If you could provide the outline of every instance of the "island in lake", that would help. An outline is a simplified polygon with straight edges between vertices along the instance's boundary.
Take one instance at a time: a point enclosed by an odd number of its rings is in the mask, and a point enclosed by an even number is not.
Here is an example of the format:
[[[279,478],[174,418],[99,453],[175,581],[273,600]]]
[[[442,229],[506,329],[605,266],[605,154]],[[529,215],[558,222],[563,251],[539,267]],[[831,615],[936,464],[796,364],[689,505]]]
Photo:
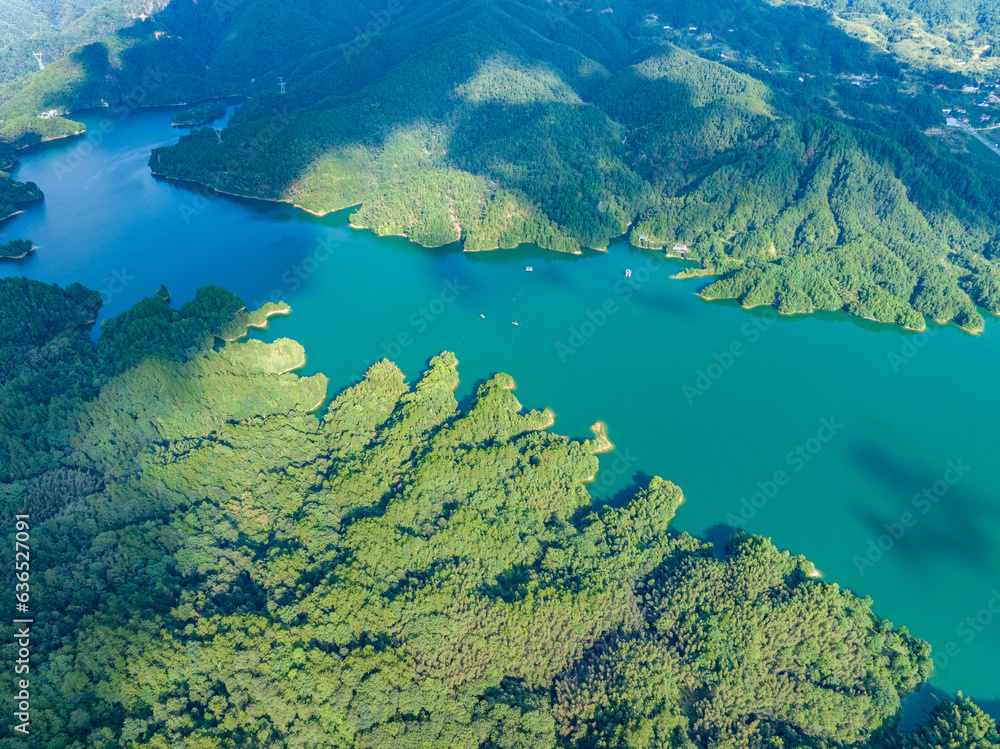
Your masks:
[[[15,260],[24,258],[35,249],[31,241],[32,240],[16,239],[0,244],[0,261],[7,260]]]

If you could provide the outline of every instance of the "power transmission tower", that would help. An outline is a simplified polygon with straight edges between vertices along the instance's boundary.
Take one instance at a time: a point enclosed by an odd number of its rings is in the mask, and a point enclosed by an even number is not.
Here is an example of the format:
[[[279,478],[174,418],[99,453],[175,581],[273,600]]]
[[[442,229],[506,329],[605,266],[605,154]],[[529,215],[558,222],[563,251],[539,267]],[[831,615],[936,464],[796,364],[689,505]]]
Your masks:
[[[219,144],[220,143],[222,142],[222,137],[223,128],[221,127],[212,127],[212,130],[216,133]]]
[[[279,77],[278,80],[281,94],[285,94],[286,92],[286,86],[283,80],[283,77]]]
[[[45,66],[44,65],[42,60],[43,56],[43,52],[36,52],[32,53],[34,58],[36,59],[39,65],[40,70],[43,70]]]

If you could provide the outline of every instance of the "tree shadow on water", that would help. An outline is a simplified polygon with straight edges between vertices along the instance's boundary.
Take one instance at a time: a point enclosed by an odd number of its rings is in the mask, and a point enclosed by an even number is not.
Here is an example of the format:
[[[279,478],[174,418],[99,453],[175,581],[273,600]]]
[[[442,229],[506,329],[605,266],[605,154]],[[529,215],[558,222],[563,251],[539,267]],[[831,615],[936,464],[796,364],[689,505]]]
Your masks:
[[[725,558],[727,554],[727,543],[732,536],[745,531],[744,529],[723,523],[718,523],[706,529],[699,538],[704,541],[713,544],[714,555],[717,560],[721,560]]]
[[[902,699],[899,727],[901,732],[908,733],[917,729],[921,724],[925,723],[933,710],[940,702],[958,699],[957,695],[948,693],[930,684],[924,684],[915,692]],[[995,720],[1000,718],[1000,698],[983,699],[971,698],[976,705]]]
[[[608,492],[616,479],[623,471],[616,471],[613,466],[599,468],[595,481],[588,485],[595,506],[602,505],[618,508],[625,506],[633,499],[638,492],[648,487],[654,477],[649,474],[637,470],[633,475],[628,485],[609,495]],[[604,458],[612,457],[615,453],[611,453]],[[602,472],[605,478],[602,483]]]

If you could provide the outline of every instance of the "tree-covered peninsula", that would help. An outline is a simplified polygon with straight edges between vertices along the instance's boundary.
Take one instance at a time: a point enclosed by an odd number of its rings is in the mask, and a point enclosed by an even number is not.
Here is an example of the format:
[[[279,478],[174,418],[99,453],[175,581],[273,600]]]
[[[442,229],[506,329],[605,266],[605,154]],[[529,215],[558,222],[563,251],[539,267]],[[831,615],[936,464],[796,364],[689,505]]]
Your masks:
[[[194,127],[208,123],[225,115],[227,107],[225,101],[212,100],[187,107],[178,112],[173,118],[171,124],[176,127]]]
[[[18,213],[21,205],[41,200],[43,196],[42,192],[34,182],[22,183],[14,180],[6,170],[17,163],[17,154],[15,148],[0,141],[0,221]],[[0,261],[22,258],[33,250],[32,241],[25,239],[15,239],[0,243]]]
[[[21,259],[27,256],[34,248],[31,240],[17,239],[0,244],[0,261],[4,260]]]
[[[21,183],[13,179],[7,171],[0,171],[0,221],[18,212],[20,205],[40,200],[43,196],[41,190],[32,182]],[[16,161],[16,154],[7,154],[12,161]],[[0,153],[0,158],[5,154]]]
[[[414,385],[388,360],[373,365],[362,380],[329,400],[325,377],[295,375],[306,359],[301,346],[290,340],[221,343],[265,321],[224,289],[208,288],[175,310],[165,289],[103,325],[97,344],[87,334],[101,301],[95,292],[14,278],[0,280],[0,503],[7,514],[31,514],[34,745],[46,749],[276,746],[391,749],[832,748],[1000,747],[996,725],[968,701],[944,702],[915,734],[897,733],[900,697],[918,687],[932,669],[929,646],[871,612],[872,601],[814,577],[812,565],[758,537],[736,535],[718,557],[710,545],[669,528],[683,494],[670,482],[655,477],[622,507],[593,507],[586,483],[598,470],[597,441],[574,441],[549,432],[551,413],[523,410],[505,373],[488,379],[464,408],[455,401],[459,362],[448,352],[433,358]]]

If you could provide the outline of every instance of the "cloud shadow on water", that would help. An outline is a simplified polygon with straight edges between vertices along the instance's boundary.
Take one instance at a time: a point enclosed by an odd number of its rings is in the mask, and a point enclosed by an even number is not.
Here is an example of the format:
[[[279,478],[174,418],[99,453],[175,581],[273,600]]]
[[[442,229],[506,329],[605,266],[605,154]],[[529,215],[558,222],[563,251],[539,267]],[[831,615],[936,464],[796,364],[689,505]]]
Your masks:
[[[877,510],[856,500],[854,510],[869,532],[871,540],[877,542],[880,536],[887,535],[894,541],[887,554],[898,554],[906,564],[923,569],[930,569],[941,559],[958,560],[979,574],[994,563],[993,532],[1000,523],[1000,505],[992,498],[978,495],[963,476],[938,498],[931,492],[932,500],[921,497],[922,492],[943,481],[947,470],[947,461],[942,459],[940,465],[930,466],[908,464],[875,443],[865,441],[857,444],[854,450],[854,460],[865,471],[885,487],[887,496],[894,497],[897,504],[892,510]],[[901,517],[908,512],[916,518],[911,527],[902,529]],[[859,553],[865,554],[870,547],[866,545]],[[892,538],[893,529],[900,538]]]
[[[683,298],[676,294],[652,293],[644,294],[640,291],[632,299],[636,305],[657,314],[663,314],[675,317],[691,317],[692,309],[680,300]]]

